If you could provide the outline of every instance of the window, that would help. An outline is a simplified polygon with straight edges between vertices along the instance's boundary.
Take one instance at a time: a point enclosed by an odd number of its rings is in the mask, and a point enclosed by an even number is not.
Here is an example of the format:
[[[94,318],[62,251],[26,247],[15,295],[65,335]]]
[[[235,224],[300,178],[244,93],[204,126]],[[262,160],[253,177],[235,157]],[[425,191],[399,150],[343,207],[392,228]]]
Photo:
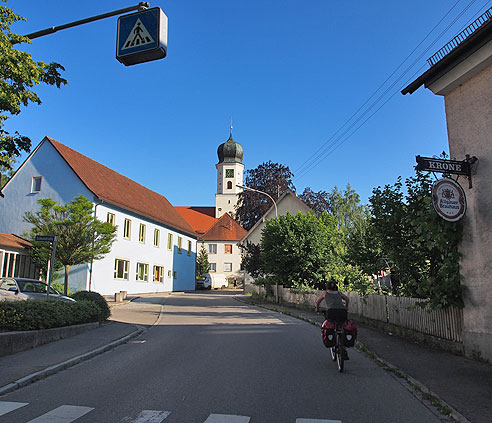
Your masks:
[[[155,266],[154,264],[153,269],[153,281],[156,282],[163,282],[164,278],[164,267],[160,266]]]
[[[181,254],[182,252],[182,237],[179,237],[178,235],[178,254]]]
[[[155,247],[159,247],[160,239],[160,230],[158,229],[154,229],[154,245]]]
[[[209,271],[212,272],[216,272],[216,263],[209,263]]]
[[[139,227],[139,242],[144,243],[145,243],[146,227],[146,225],[144,224],[140,224]]]
[[[42,178],[41,176],[37,177],[34,177],[32,178],[31,193],[35,193],[40,192],[41,188]]]
[[[177,271],[174,271],[174,279],[177,279]]]
[[[124,226],[123,237],[127,239],[130,239],[131,233],[131,220],[129,219],[125,219],[124,222]]]
[[[232,254],[232,245],[230,244],[225,244],[224,247],[225,247],[224,249],[224,253],[227,254]]]
[[[112,213],[108,212],[107,215],[107,222],[109,223],[113,226],[115,226],[115,215]]]
[[[232,263],[224,263],[224,272],[232,272]]]
[[[136,270],[136,280],[139,281],[148,281],[148,264],[142,263],[137,263]]]
[[[234,176],[234,169],[226,169],[226,173],[225,177],[228,178],[233,178]]]
[[[168,250],[172,250],[173,240],[173,236],[170,232],[168,235]]]
[[[232,189],[232,183],[233,182],[229,181],[227,183],[227,189]]]
[[[128,280],[129,261],[117,259],[115,259],[114,276],[115,279],[119,279]]]
[[[171,275],[171,270],[168,270],[168,276],[170,279]]]
[[[208,247],[208,253],[211,254],[216,254],[217,252],[217,244],[209,244]]]
[[[188,245],[187,254],[189,257],[191,253],[192,243],[190,240],[188,240]]]

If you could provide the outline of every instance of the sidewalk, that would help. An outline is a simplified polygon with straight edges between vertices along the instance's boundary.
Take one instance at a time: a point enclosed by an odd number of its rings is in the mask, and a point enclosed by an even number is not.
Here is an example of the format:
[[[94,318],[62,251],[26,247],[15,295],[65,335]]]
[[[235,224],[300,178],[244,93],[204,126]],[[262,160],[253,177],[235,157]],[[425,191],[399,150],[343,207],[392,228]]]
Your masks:
[[[432,396],[440,402],[441,406],[448,406],[453,413],[454,419],[461,422],[488,423],[492,420],[492,364],[483,364],[465,357],[434,349],[428,346],[357,323],[359,348],[385,368],[400,377],[407,379],[414,389]],[[278,311],[310,322],[320,326],[324,318],[313,311],[304,310],[277,304],[258,303],[245,296],[241,296],[240,300]]]

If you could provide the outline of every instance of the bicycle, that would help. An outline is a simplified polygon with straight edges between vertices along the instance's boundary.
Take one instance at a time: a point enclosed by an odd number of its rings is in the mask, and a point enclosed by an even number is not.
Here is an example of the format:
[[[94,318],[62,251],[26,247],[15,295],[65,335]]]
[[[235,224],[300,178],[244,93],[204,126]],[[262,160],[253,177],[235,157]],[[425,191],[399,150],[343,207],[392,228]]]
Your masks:
[[[337,361],[337,365],[339,373],[344,371],[344,366],[345,356],[348,354],[344,345],[344,339],[343,326],[346,321],[334,320],[335,327],[336,341],[334,346],[330,348],[331,357],[333,361]]]

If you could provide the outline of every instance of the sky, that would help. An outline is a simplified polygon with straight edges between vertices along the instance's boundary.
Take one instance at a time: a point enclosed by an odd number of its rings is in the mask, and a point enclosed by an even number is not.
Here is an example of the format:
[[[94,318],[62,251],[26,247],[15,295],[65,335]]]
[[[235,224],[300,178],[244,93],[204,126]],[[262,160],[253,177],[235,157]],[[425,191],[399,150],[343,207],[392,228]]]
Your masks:
[[[16,48],[30,53],[35,60],[60,62],[67,70],[62,74],[70,83],[62,88],[39,86],[35,89],[42,101],[41,105],[32,104],[7,121],[5,130],[19,132],[30,137],[34,147],[47,135],[149,188],[163,195],[175,206],[215,206],[217,147],[228,139],[232,116],[233,138],[243,146],[245,170],[252,169],[269,160],[289,167],[294,174],[293,182],[299,195],[308,186],[314,191],[330,191],[336,186],[343,190],[349,183],[366,204],[374,187],[393,184],[399,175],[405,178],[414,174],[415,155],[434,156],[448,150],[444,100],[423,87],[411,95],[402,95],[399,91],[429,68],[425,61],[491,5],[492,1],[478,0],[347,1],[343,0],[191,0],[169,1],[153,0],[149,7],[160,7],[167,16],[169,25],[167,57],[161,60],[125,67],[115,59],[117,17],[109,18],[32,40],[32,45],[22,44]],[[15,33],[25,34],[138,4],[138,1],[52,0],[9,0],[6,5],[28,20],[12,26]]]

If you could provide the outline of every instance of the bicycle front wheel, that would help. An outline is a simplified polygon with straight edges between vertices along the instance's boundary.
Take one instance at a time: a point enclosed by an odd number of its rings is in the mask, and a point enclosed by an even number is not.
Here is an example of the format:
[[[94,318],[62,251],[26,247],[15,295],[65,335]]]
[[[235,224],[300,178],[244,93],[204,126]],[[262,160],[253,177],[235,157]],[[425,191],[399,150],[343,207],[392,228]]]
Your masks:
[[[336,361],[337,357],[336,350],[337,347],[335,346],[330,348],[331,357],[333,361]]]

